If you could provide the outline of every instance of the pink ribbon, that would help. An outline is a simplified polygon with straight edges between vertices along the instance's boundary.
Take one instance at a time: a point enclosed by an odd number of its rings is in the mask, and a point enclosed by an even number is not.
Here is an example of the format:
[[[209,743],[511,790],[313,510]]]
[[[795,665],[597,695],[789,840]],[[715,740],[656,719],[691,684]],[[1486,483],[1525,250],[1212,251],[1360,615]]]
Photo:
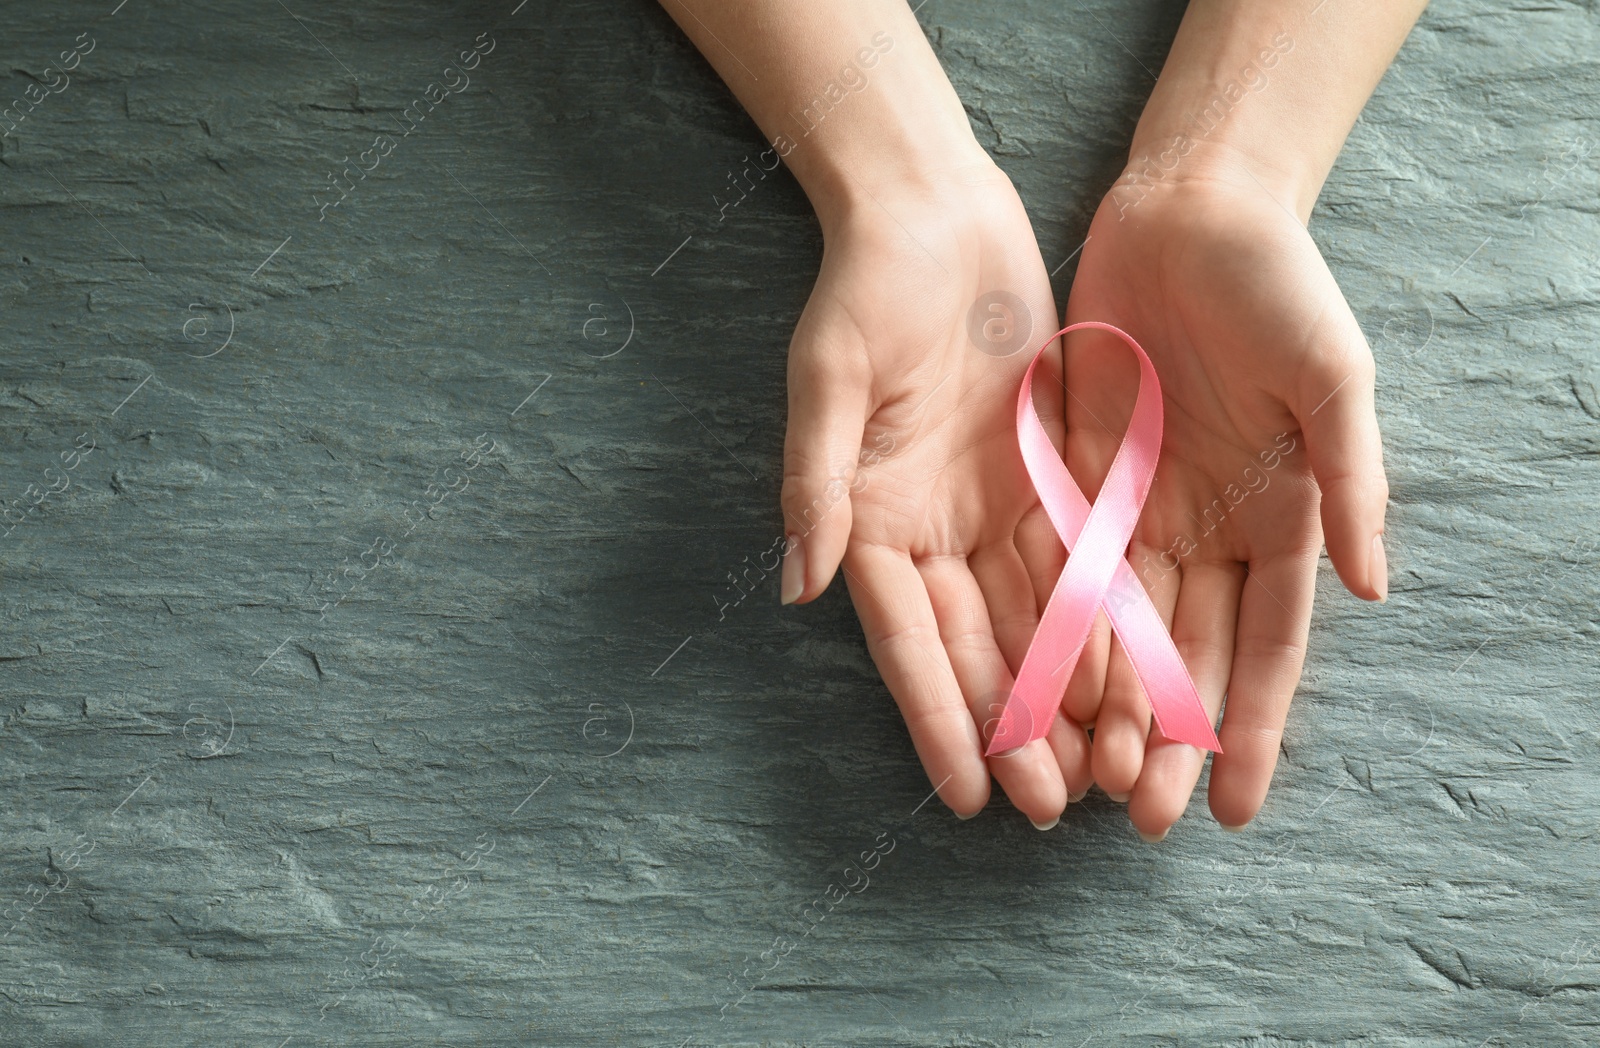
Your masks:
[[[1097,611],[1103,606],[1149,702],[1160,732],[1168,739],[1221,753],[1221,748],[1193,682],[1163,622],[1124,556],[1155,473],[1163,432],[1162,401],[1158,376],[1145,351],[1129,334],[1105,322],[1083,322],[1067,326],[1048,339],[1027,368],[1017,399],[1017,429],[1023,460],[1051,522],[1071,554],[1041,618],[986,754],[1005,752],[1047,735],[1060,706],[1065,688],[1088,637]],[[1098,329],[1117,335],[1133,349],[1140,363],[1140,380],[1132,417],[1105,481],[1092,507],[1070,474],[1042,425],[1032,401],[1033,375],[1041,357],[1055,339],[1079,329]]]

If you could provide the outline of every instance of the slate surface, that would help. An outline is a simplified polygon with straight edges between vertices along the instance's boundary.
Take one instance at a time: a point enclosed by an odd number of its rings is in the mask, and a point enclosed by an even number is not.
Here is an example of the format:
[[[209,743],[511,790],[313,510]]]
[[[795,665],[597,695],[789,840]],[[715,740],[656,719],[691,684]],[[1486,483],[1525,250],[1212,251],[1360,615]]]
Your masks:
[[[802,610],[779,610],[775,576],[718,620],[728,578],[777,538],[785,346],[821,252],[814,220],[785,172],[720,221],[711,199],[760,136],[659,8],[645,2],[333,3],[5,5],[5,99],[44,79],[52,92],[0,146],[0,497],[43,502],[0,544],[0,797],[0,1042],[9,1045],[1535,1045],[1600,1043],[1594,682],[1600,381],[1595,342],[1600,23],[1592,1],[1520,6],[1441,0],[1426,15],[1356,129],[1312,225],[1375,347],[1392,488],[1390,603],[1359,607],[1324,568],[1308,668],[1268,807],[1247,834],[1220,833],[1198,800],[1165,844],[1147,847],[1099,793],[1040,835],[1002,802],[965,824],[935,805],[841,590]],[[1051,266],[1080,242],[1180,16],[1179,3],[927,2],[918,12],[983,137],[1022,188]],[[455,55],[494,40],[464,85],[404,137],[397,119]],[[330,174],[383,133],[399,140],[321,221]],[[876,847],[872,879],[818,923],[810,904]],[[93,42],[64,87],[46,63]],[[759,956],[780,935],[798,942],[766,976]]]

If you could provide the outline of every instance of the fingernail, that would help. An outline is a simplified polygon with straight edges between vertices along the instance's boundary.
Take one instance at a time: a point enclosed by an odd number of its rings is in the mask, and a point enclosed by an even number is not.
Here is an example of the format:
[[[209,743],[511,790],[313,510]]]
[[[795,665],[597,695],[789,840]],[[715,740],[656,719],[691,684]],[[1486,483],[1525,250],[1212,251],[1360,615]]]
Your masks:
[[[954,812],[955,816],[960,820],[969,820],[975,817],[980,812],[974,812],[965,814],[958,812]]]
[[[1222,829],[1231,833],[1242,833],[1248,824],[1231,825],[1218,823]]]
[[[803,593],[805,584],[805,561],[804,548],[798,536],[791,534],[786,537],[788,549],[784,555],[781,584],[781,601],[784,606],[794,603]]]
[[[1387,600],[1387,564],[1382,532],[1378,532],[1372,539],[1369,569],[1369,584],[1377,592],[1380,603]]]
[[[1131,791],[1130,792],[1116,793],[1107,792],[1107,795],[1110,799],[1119,803],[1125,803],[1130,799]]]
[[[1069,803],[1076,803],[1081,801],[1086,796],[1088,791],[1086,789],[1085,791],[1075,794],[1068,793],[1068,799]]]
[[[1030,819],[1030,821],[1035,828],[1040,831],[1048,831],[1057,826],[1060,820],[1059,816],[1046,823],[1041,823]]]
[[[1168,831],[1165,830],[1158,834],[1154,834],[1138,831],[1141,839],[1148,843],[1158,843],[1166,838]]]

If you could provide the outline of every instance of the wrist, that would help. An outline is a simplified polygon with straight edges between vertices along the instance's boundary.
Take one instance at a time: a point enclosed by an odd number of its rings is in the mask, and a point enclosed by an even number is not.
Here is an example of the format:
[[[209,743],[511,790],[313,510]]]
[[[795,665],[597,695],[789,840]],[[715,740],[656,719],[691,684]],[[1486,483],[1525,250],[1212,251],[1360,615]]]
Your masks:
[[[1304,94],[1319,87],[1307,74],[1315,59],[1296,39],[1301,27],[1283,28],[1277,16],[1259,13],[1245,4],[1216,4],[1189,8],[1172,51],[1135,131],[1123,180],[1133,184],[1180,182],[1252,182],[1306,222],[1343,137],[1330,141],[1317,116],[1318,105]]]
[[[1356,117],[1422,7],[1423,0],[1354,0],[1346,5],[1320,5],[1298,17],[1272,0],[1211,0],[1190,4],[1135,134],[1123,181],[1140,185],[1219,180],[1263,191],[1305,223]]]
[[[1314,162],[1283,150],[1264,150],[1228,135],[1202,135],[1194,125],[1168,124],[1143,125],[1130,148],[1128,162],[1110,191],[1125,213],[1152,194],[1211,186],[1229,189],[1247,189],[1268,195],[1282,207],[1293,213],[1303,226],[1307,223],[1328,171]]]
[[[1274,83],[1286,78],[1296,41],[1288,31],[1266,36],[1263,28],[1241,39],[1231,40],[1201,61],[1192,59],[1172,71],[1166,70],[1137,124],[1122,180],[1133,185],[1168,182],[1253,182],[1306,223],[1337,153],[1338,142],[1330,144],[1320,136],[1303,134],[1306,115],[1284,110],[1289,88]]]
[[[825,242],[833,241],[845,230],[862,226],[903,224],[913,216],[941,213],[945,222],[957,221],[968,213],[970,202],[1001,187],[1012,189],[1009,179],[975,142],[970,149],[956,144],[935,151],[909,150],[875,158],[854,167],[841,157],[834,172],[805,187],[821,226]]]
[[[771,146],[754,159],[764,172],[784,163],[810,198],[826,234],[872,210],[883,216],[883,200],[910,193],[913,199],[937,197],[940,186],[972,177],[986,182],[997,170],[976,140],[964,108],[909,5],[845,3],[801,4],[762,0],[703,4],[698,14],[677,0],[665,5],[737,94]]]
[[[999,172],[972,132],[964,107],[937,60],[920,36],[910,42],[881,31],[819,90],[804,97],[794,96],[781,114],[764,113],[762,123],[774,130],[773,147],[795,176],[815,209],[825,235],[868,211],[880,212],[888,198],[935,198],[947,188],[974,181],[988,181]]]

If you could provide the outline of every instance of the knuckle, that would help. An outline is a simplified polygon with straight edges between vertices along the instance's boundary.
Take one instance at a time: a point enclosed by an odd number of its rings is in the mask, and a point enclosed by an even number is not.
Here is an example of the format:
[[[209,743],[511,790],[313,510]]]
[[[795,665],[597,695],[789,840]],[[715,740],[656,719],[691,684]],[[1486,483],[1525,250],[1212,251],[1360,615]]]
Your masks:
[[[1241,637],[1238,642],[1236,656],[1238,660],[1255,660],[1262,664],[1261,669],[1274,679],[1287,675],[1289,667],[1294,667],[1294,675],[1298,677],[1298,668],[1305,655],[1306,647],[1304,641],[1259,637]]]
[[[936,631],[926,623],[916,622],[907,622],[898,625],[881,628],[870,638],[875,645],[887,648],[902,647],[909,644],[921,644],[926,640],[938,640]]]
[[[780,505],[787,521],[792,526],[801,527],[808,531],[848,502],[850,491],[848,483],[838,477],[827,477],[809,473],[785,472],[780,498]]]

